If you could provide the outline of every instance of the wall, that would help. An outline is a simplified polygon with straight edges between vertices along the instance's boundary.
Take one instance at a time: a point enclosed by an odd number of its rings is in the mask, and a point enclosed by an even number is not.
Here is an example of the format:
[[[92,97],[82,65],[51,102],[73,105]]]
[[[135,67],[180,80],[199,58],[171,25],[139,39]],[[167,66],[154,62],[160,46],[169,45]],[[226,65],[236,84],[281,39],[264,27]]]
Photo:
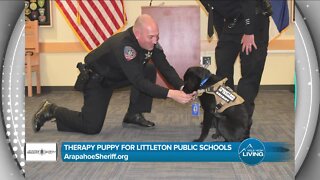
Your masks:
[[[40,54],[41,62],[41,82],[43,86],[71,86],[73,85],[78,74],[78,71],[75,67],[78,61],[82,61],[87,53],[84,50],[79,52],[56,53],[50,52],[44,52]],[[294,50],[289,50],[281,51],[281,48],[277,50],[271,50],[269,53],[262,81],[262,84],[267,85],[284,85],[293,84],[294,64]],[[41,44],[45,44],[55,42],[63,42],[68,43],[73,42],[77,44],[78,40],[63,17],[52,0],[52,9],[53,27],[40,27],[40,40]],[[207,14],[202,10],[200,10],[200,21],[201,55],[211,56],[214,58],[214,40],[210,45],[207,41],[206,29],[207,31]],[[135,19],[141,12],[141,6],[148,6],[150,1],[140,1],[126,0],[125,5],[128,20],[126,28],[132,26]],[[200,5],[198,1],[153,1],[153,6],[158,5],[162,5],[166,6],[173,5]],[[281,35],[278,39],[283,40],[294,40],[294,26],[291,24],[287,31]],[[235,79],[239,79],[240,75],[239,62],[237,60],[236,67]],[[215,68],[214,59],[212,59],[213,64],[208,68],[213,72],[215,72]]]

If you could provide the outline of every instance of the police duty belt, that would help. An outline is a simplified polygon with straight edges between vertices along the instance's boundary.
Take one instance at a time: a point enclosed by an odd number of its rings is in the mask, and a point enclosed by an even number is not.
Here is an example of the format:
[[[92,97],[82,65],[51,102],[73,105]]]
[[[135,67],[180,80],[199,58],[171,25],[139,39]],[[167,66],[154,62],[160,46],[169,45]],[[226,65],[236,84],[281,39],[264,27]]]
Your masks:
[[[225,85],[227,78],[225,78],[220,81],[205,89],[199,89],[197,92],[198,96],[200,96],[204,93],[207,93],[215,96],[216,102],[216,111],[219,113],[221,113],[226,109],[232,106],[238,105],[243,103],[244,101],[244,99],[236,93],[229,87]]]

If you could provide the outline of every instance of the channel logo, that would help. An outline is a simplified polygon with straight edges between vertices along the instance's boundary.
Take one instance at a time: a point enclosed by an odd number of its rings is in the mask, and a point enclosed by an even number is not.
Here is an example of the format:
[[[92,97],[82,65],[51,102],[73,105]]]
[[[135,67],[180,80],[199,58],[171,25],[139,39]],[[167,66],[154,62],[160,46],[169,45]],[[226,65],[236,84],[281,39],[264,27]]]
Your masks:
[[[57,144],[55,143],[26,143],[25,152],[26,161],[56,161],[57,159]]]
[[[241,143],[238,150],[239,157],[243,163],[247,164],[248,165],[253,166],[257,165],[262,162],[265,156],[265,152],[266,153],[264,144],[259,140],[254,138],[248,138]]]

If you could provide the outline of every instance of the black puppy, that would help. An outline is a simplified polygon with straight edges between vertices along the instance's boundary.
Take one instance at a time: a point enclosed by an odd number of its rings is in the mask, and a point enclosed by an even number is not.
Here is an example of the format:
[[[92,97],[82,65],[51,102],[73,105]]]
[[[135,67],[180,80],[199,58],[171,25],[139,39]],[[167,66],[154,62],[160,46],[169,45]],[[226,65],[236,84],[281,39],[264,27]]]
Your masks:
[[[212,125],[216,128],[216,133],[211,136],[215,139],[221,136],[228,142],[240,142],[249,137],[250,133],[251,120],[249,120],[247,112],[242,98],[236,94],[228,87],[223,86],[219,86],[219,88],[213,88],[213,84],[222,84],[220,83],[226,80],[213,74],[208,70],[204,68],[200,67],[190,67],[184,75],[184,86],[183,91],[186,93],[191,93],[194,91],[200,92],[199,97],[201,106],[204,111],[202,131],[200,137],[194,141],[198,142],[202,142],[207,136]],[[221,102],[218,105],[214,93],[219,93],[220,91],[220,96],[230,102],[233,103],[237,101],[241,103],[234,103],[238,105],[235,105],[226,108],[221,106]],[[233,93],[235,94],[230,94],[229,92]],[[224,91],[227,89],[228,91]]]

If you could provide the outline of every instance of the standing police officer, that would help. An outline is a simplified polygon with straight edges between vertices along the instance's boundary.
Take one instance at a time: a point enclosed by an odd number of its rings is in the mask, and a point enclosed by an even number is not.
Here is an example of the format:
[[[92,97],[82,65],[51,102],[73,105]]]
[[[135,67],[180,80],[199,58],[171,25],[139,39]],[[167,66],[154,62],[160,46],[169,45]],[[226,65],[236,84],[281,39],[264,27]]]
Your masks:
[[[215,51],[215,56],[217,68],[216,74],[222,77],[228,77],[227,85],[234,89],[234,63],[240,52],[241,74],[241,78],[238,83],[237,93],[245,99],[245,104],[251,121],[255,106],[254,101],[258,93],[267,53],[269,38],[269,17],[272,13],[271,5],[269,0],[200,0],[203,5],[209,13],[208,24],[208,34],[211,38],[213,34],[213,25],[218,35],[218,42]]]
[[[188,103],[194,94],[186,94],[182,91],[169,89],[156,85],[156,67],[169,83],[176,89],[181,89],[183,82],[174,69],[168,62],[162,48],[158,43],[159,37],[159,32],[157,23],[148,15],[141,15],[136,20],[134,26],[111,37],[85,57],[86,68],[89,72],[89,79],[83,91],[84,95],[84,104],[80,113],[58,106],[47,101],[45,101],[39,110],[35,114],[33,120],[33,128],[35,132],[39,131],[45,122],[56,117],[57,127],[59,131],[79,132],[87,134],[96,134],[101,131],[113,89],[125,86],[132,85],[129,106],[123,121],[123,125],[135,125],[145,127],[154,127],[154,123],[145,119],[142,113],[151,111],[152,101],[152,97],[164,99],[168,97],[180,103]],[[151,58],[154,63],[147,63]]]

